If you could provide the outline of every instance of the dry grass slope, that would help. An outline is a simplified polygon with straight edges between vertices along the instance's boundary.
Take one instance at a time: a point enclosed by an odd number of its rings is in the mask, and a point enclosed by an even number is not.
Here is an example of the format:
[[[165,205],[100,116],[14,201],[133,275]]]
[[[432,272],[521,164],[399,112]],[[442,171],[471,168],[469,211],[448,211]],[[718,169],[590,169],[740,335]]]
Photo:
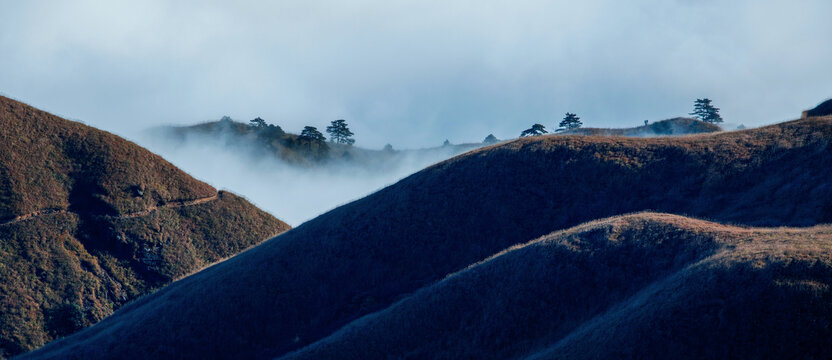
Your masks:
[[[127,302],[216,261],[237,253],[265,239],[288,229],[287,225],[233,194],[221,192],[187,175],[156,155],[117,136],[74,122],[68,121],[0,96],[0,253],[0,358],[28,351],[99,321]]]
[[[512,248],[416,292],[388,308],[355,321],[326,338],[282,359],[440,359],[501,359],[521,357],[579,359],[616,358],[795,358],[829,358],[832,348],[828,340],[832,333],[832,226],[803,229],[751,229],[737,228],[666,214],[643,213],[597,221],[545,236],[526,244]]]
[[[426,169],[372,195],[329,212],[255,248],[173,284],[126,307],[94,327],[30,353],[31,358],[105,358],[129,353],[137,358],[278,357],[323,339],[354,320],[386,308],[411,294],[504,249],[590,220],[645,210],[687,215],[729,223],[765,226],[807,226],[832,221],[831,157],[832,118],[814,118],[750,130],[672,138],[637,138],[574,136],[549,136],[521,139],[476,150]],[[637,289],[623,288],[606,301],[611,305]],[[656,268],[669,275],[678,268]],[[656,280],[644,273],[643,285]],[[628,263],[625,255],[617,260]]]

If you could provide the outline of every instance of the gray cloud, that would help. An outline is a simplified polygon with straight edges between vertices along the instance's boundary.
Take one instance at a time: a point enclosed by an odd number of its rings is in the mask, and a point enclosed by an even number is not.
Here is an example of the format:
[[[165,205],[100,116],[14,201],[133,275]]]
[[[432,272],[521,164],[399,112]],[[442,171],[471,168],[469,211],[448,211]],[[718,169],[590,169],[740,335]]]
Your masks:
[[[454,142],[478,141],[491,132],[501,138],[513,137],[534,121],[553,127],[565,111],[577,112],[590,127],[619,127],[637,125],[644,119],[658,120],[687,113],[694,97],[712,97],[728,122],[756,125],[786,120],[832,94],[832,73],[827,69],[832,50],[827,36],[832,33],[832,3],[824,0],[643,1],[383,1],[379,0],[250,2],[204,1],[2,1],[0,16],[0,92],[32,104],[132,138],[141,129],[163,123],[190,123],[227,115],[243,120],[260,116],[293,132],[308,124],[322,127],[332,119],[347,118],[357,135],[357,145],[380,147],[389,141],[398,148],[434,145],[449,137]]]

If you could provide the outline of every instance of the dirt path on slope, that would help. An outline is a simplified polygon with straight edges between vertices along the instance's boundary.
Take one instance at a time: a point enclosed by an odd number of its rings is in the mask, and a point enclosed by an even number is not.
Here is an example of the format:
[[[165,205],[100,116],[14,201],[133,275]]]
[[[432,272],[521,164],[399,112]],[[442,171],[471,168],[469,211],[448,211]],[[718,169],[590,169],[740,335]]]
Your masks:
[[[161,205],[157,205],[151,206],[144,210],[139,211],[116,216],[108,216],[117,219],[122,218],[133,218],[146,216],[160,209],[166,209],[197,205],[198,205],[219,199],[219,193],[210,196],[191,200],[174,200]],[[64,214],[72,212],[66,209],[54,208],[52,209],[45,209],[36,211],[22,215],[0,222],[0,226],[8,225],[27,220],[40,216],[55,214]]]

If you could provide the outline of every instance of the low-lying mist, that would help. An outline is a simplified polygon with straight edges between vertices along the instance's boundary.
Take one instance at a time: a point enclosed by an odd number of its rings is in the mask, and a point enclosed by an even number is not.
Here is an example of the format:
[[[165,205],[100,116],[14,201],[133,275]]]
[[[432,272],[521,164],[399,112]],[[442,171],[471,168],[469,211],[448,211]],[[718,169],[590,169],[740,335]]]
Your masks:
[[[456,155],[475,146],[451,146],[420,150],[396,151],[392,161],[388,160],[378,166],[365,163],[351,163],[347,161],[327,162],[310,166],[290,164],[271,154],[265,154],[254,147],[237,143],[212,135],[191,134],[176,140],[160,135],[158,131],[147,131],[136,140],[143,146],[158,154],[189,174],[219,189],[228,190],[244,197],[257,206],[293,226],[298,225],[336,207],[365,196],[428,166]]]

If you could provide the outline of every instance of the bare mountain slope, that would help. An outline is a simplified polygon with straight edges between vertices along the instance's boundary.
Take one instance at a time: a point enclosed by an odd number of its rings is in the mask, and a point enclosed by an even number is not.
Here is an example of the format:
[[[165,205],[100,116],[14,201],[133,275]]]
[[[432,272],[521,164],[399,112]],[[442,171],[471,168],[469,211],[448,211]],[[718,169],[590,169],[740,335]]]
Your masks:
[[[832,227],[763,229],[737,228],[666,214],[641,213],[588,223],[509,249],[419,291],[384,310],[361,318],[326,338],[283,359],[376,359],[387,358],[504,359],[521,357],[579,359],[612,358],[711,358],[734,357],[757,358],[827,358],[832,352],[828,339],[832,334]]]
[[[673,138],[647,138],[556,136],[525,138],[469,152],[426,169],[369,196],[333,210],[251,250],[177,282],[126,307],[98,325],[30,355],[39,358],[59,357],[104,358],[126,353],[137,358],[170,357],[276,357],[324,338],[359,317],[385,308],[409,294],[508,247],[594,219],[648,209],[710,219],[728,223],[767,226],[808,226],[832,220],[831,156],[832,118],[810,118],[751,130]]]
[[[67,335],[102,319],[127,302],[188,274],[288,229],[287,225],[233,194],[221,192],[189,176],[158,156],[124,139],[79,123],[66,120],[4,97],[0,97],[0,249],[0,358],[36,348],[53,339]]]

